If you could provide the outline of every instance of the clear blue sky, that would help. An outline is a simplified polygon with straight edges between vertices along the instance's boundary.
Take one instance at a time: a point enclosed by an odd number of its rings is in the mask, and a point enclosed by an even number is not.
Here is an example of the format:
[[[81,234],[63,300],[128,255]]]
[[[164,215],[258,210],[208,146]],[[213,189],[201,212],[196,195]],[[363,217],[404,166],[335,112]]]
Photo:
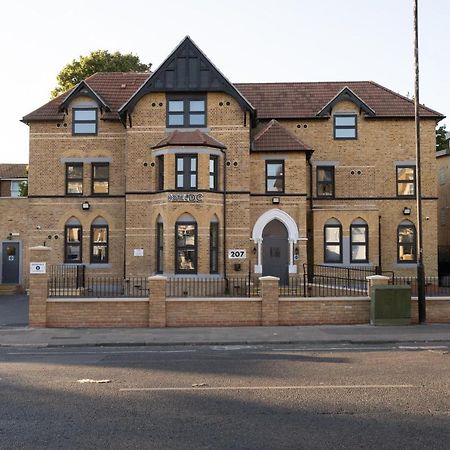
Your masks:
[[[0,113],[1,138],[0,162],[26,162],[28,158],[28,127],[18,121],[25,115],[48,101],[50,91],[56,84],[56,75],[64,65],[73,59],[97,49],[135,53],[145,62],[152,62],[155,69],[187,33],[232,82],[356,80],[374,80],[404,95],[413,93],[413,0],[280,0],[276,1],[230,0],[170,0],[165,2],[148,0],[81,0],[74,2],[21,0],[2,3],[0,22],[0,38],[3,62],[0,74],[4,106]],[[420,101],[446,115],[450,115],[449,50],[450,0],[419,0],[421,87]]]

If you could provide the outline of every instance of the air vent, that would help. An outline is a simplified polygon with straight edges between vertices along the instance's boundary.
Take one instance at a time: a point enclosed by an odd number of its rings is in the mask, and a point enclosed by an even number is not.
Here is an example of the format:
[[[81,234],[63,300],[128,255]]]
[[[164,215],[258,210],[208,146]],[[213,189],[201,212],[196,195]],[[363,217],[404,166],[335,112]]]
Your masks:
[[[122,90],[123,89],[126,88],[127,85],[124,83],[122,84],[121,85]]]

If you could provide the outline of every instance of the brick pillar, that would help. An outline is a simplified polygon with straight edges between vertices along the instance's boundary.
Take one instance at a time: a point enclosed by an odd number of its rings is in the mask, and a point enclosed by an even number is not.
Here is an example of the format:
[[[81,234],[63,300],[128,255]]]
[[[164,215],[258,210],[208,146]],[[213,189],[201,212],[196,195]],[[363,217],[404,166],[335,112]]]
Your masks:
[[[265,276],[259,278],[261,284],[262,300],[262,326],[274,326],[278,325],[279,321],[279,313],[278,315],[279,307],[279,278],[271,276]]]
[[[367,276],[366,278],[368,282],[367,289],[368,296],[370,296],[371,291],[371,287],[378,285],[388,285],[389,283],[390,278],[386,276],[378,275],[373,275],[371,276]]]
[[[29,292],[29,327],[46,327],[47,304],[48,290],[48,270],[47,263],[51,252],[51,248],[43,246],[30,247],[30,269]],[[43,272],[36,273],[32,273],[31,267],[35,267],[33,271],[40,270]],[[45,266],[45,272],[43,269]]]
[[[149,327],[157,328],[166,327],[166,286],[167,278],[161,275],[157,275],[148,278],[149,284]]]

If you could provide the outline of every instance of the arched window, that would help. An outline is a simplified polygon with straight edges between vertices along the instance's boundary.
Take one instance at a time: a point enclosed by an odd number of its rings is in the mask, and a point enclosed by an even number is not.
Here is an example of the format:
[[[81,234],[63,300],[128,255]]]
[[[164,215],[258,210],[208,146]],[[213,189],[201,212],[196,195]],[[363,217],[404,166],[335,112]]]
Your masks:
[[[158,215],[156,226],[156,273],[163,273],[164,269],[164,228],[163,221],[161,215]]]
[[[324,263],[342,263],[343,258],[342,253],[342,225],[338,220],[333,218],[328,220],[325,224],[324,229]]]
[[[367,263],[369,258],[368,255],[368,226],[367,222],[362,219],[358,218],[351,223],[350,230],[350,259],[351,263]]]
[[[80,221],[74,217],[72,217],[65,223],[64,256],[64,263],[82,263],[82,227]]]
[[[91,249],[90,262],[97,264],[103,264],[108,263],[109,245],[109,228],[106,220],[101,217],[98,217],[92,222],[91,227]]]
[[[194,218],[188,214],[183,214],[178,219],[175,225],[175,272],[180,274],[193,273],[197,273],[197,252],[198,248],[197,237],[197,224]]]
[[[399,263],[415,263],[417,259],[416,242],[416,229],[413,223],[407,220],[400,222],[397,231],[397,254]]]
[[[210,273],[218,273],[219,254],[219,223],[218,216],[214,215],[210,223]]]

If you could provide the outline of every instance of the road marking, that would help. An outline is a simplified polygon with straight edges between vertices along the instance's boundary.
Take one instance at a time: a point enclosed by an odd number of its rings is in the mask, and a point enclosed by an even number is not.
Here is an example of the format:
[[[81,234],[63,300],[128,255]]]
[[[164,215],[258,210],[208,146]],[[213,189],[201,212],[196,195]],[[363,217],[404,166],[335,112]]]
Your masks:
[[[325,351],[334,350],[357,351],[380,350],[394,349],[395,347],[384,346],[386,347],[361,347],[357,348],[353,347],[319,347],[297,348],[288,349],[284,348],[274,348],[270,350],[274,351],[280,351],[284,352],[295,351]]]
[[[143,391],[154,392],[177,391],[214,391],[249,390],[321,390],[344,389],[407,389],[414,388],[416,386],[407,384],[408,385],[308,385],[286,386],[229,386],[207,387],[166,387],[144,388],[120,388],[119,391],[128,392],[138,392]]]
[[[155,350],[136,350],[132,351],[90,351],[92,352],[85,351],[79,352],[75,351],[71,352],[57,352],[59,351],[51,352],[10,352],[6,354],[11,355],[20,355],[29,356],[52,355],[58,356],[61,355],[81,355],[114,354],[123,354],[146,353],[189,353],[196,352],[196,350],[163,350],[159,351]]]
[[[449,347],[447,346],[398,346],[399,349],[418,350],[431,350],[442,349],[446,349]]]

